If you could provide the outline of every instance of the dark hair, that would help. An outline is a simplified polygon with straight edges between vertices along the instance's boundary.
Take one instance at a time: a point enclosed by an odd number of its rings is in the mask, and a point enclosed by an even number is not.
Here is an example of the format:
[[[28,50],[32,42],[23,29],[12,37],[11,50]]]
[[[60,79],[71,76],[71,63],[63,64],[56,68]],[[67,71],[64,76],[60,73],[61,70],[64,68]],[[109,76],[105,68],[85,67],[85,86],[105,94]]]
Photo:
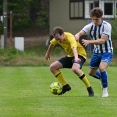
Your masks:
[[[56,34],[58,34],[62,35],[64,33],[64,29],[60,27],[59,28],[58,26],[54,28],[53,31],[53,36],[55,37]]]
[[[90,17],[93,17],[94,16],[98,18],[102,17],[103,13],[103,12],[100,8],[97,7],[93,8],[90,12]]]

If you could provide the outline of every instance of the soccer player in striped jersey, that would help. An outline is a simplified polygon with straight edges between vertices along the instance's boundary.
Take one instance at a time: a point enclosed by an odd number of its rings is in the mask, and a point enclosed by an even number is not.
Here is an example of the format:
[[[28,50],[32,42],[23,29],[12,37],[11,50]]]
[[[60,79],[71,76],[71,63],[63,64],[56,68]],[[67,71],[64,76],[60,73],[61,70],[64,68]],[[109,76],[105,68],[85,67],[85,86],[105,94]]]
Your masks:
[[[102,97],[107,97],[109,96],[108,91],[108,76],[106,70],[106,69],[110,63],[113,57],[113,49],[111,37],[111,24],[103,20],[102,15],[103,17],[103,12],[100,8],[96,7],[97,8],[93,8],[90,12],[90,16],[92,20],[92,22],[85,26],[84,27],[84,28],[75,35],[76,40],[80,40],[78,39],[83,35],[89,34],[88,35],[90,36],[90,40],[82,39],[82,42],[84,46],[87,46],[89,44],[93,44],[94,46],[93,54],[91,59],[90,64],[89,75],[101,80],[103,90],[102,93]],[[99,72],[98,70],[99,67]]]
[[[56,44],[59,44],[65,51],[67,55],[68,56],[63,57],[60,59],[54,62],[50,65],[50,70],[62,85],[63,86],[62,89],[62,93],[60,94],[64,94],[67,91],[71,90],[71,88],[69,84],[67,83],[62,74],[60,70],[60,69],[65,68],[72,68],[72,70],[82,81],[85,85],[87,89],[89,96],[89,97],[93,97],[94,95],[93,89],[92,88],[86,76],[82,70],[81,71],[82,66],[86,60],[86,52],[82,45],[78,42],[75,39],[74,35],[72,35],[72,34],[68,32],[64,32],[64,30],[60,27],[55,27],[53,31],[53,35],[54,37],[50,42],[50,44],[45,55],[45,59],[47,60],[50,59],[50,53],[53,48]]]

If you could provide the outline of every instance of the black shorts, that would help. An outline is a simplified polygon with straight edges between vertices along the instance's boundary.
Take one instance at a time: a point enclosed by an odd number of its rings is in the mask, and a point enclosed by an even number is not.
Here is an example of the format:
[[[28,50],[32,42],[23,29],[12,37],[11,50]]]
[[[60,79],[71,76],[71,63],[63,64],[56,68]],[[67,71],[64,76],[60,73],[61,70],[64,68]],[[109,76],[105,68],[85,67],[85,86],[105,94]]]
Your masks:
[[[63,66],[63,68],[72,68],[72,66],[74,62],[74,57],[66,57],[68,56],[64,57],[58,60]],[[77,63],[80,65],[80,69],[81,69],[83,64],[85,63],[86,59],[83,57],[79,55],[78,54],[78,59],[79,57],[81,61]]]

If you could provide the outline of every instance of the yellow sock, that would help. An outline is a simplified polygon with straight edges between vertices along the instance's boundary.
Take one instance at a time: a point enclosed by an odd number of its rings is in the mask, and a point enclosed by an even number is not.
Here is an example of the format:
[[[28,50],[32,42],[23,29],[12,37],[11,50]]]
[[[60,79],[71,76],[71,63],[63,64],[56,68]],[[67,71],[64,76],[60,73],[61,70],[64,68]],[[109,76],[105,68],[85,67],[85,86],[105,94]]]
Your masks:
[[[78,77],[83,81],[86,86],[86,87],[90,87],[91,86],[87,78],[84,73]]]
[[[63,86],[67,84],[67,83],[63,77],[62,73],[59,71],[57,71],[54,75],[58,80],[61,84]]]

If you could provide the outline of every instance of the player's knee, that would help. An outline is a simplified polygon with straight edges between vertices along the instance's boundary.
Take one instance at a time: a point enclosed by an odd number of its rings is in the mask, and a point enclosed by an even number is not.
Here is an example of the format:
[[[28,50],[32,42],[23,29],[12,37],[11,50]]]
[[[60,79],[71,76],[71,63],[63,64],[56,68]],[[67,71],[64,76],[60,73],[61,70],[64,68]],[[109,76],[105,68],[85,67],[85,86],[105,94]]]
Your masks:
[[[77,73],[79,69],[80,68],[74,67],[72,67],[72,71],[75,73]]]
[[[72,67],[72,71],[75,72],[76,72],[76,68],[74,67]]]
[[[95,75],[93,73],[89,71],[88,74],[91,76]]]
[[[100,72],[104,72],[108,66],[108,63],[104,62],[102,62],[99,67]]]
[[[104,72],[106,68],[102,66],[103,67],[98,68],[100,69],[100,72]]]
[[[53,72],[55,68],[52,63],[49,67],[50,71]]]

